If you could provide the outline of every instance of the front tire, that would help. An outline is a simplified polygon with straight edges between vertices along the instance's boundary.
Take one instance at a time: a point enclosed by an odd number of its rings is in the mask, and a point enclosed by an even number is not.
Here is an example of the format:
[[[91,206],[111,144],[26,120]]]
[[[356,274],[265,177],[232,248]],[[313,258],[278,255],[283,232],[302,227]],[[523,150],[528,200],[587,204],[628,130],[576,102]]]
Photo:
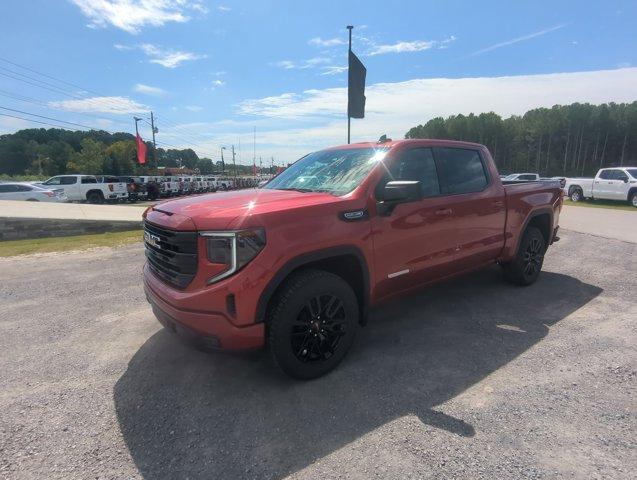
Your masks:
[[[629,200],[630,205],[631,205],[636,208],[637,208],[637,191],[633,192]]]
[[[506,279],[512,283],[523,286],[527,286],[533,284],[538,278],[542,268],[546,247],[544,237],[538,228],[534,227],[528,227],[524,233],[516,256],[511,262],[504,265],[503,268]]]
[[[359,325],[359,309],[357,299],[350,285],[339,276],[320,270],[304,270],[292,275],[282,286],[275,298],[268,317],[268,345],[274,361],[286,374],[299,379],[311,379],[319,377],[334,369],[344,358],[352,345]]]

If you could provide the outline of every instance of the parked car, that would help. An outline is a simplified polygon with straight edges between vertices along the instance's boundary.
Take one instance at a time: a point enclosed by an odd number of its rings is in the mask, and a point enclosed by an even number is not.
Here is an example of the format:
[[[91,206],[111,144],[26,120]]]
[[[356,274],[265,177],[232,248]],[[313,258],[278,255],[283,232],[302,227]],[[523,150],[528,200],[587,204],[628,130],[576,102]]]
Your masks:
[[[596,199],[611,200],[629,202],[630,205],[637,208],[637,167],[618,167],[614,168],[604,168],[599,170],[594,178],[566,178],[565,190],[572,202],[578,202],[587,199]]]
[[[4,182],[0,184],[0,200],[19,200],[39,202],[67,202],[68,200],[63,189],[52,189],[37,185],[21,182]]]
[[[179,195],[179,182],[173,177],[168,176],[166,177],[161,177],[161,188],[162,196],[167,197],[171,197]]]
[[[438,140],[401,140],[381,143],[362,143],[336,147],[306,155],[259,190],[242,190],[170,201],[144,212],[144,233],[147,261],[144,270],[145,293],[159,321],[172,331],[195,337],[207,347],[234,350],[262,347],[267,343],[275,362],[290,376],[307,379],[321,376],[337,366],[351,347],[358,327],[365,324],[372,305],[427,284],[498,262],[508,280],[520,285],[530,285],[538,279],[546,250],[556,240],[563,195],[557,182],[532,182],[503,185],[487,147],[472,143]],[[308,178],[317,178],[311,185],[303,180]]]
[[[127,187],[128,195],[128,199],[130,202],[143,201],[147,199],[147,188],[146,186],[140,177],[125,176],[117,177],[119,181],[125,183]]]
[[[61,175],[52,177],[45,181],[36,185],[57,189],[62,189],[65,193],[69,201],[88,201],[89,203],[100,204],[106,201],[112,201],[125,200],[128,196],[126,185],[121,182],[112,182],[100,183],[96,177],[91,175]]]
[[[504,181],[535,181],[540,180],[539,174],[535,173],[513,173],[500,178]]]

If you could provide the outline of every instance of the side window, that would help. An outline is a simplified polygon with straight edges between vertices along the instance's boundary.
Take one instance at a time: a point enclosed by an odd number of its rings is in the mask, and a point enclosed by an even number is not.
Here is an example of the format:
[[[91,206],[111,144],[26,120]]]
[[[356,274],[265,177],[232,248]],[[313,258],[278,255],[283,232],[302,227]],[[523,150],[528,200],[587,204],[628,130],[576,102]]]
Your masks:
[[[90,177],[82,177],[81,179],[81,183],[84,184],[89,184],[98,183],[96,178]]]
[[[397,161],[390,166],[388,174],[378,187],[384,187],[385,183],[392,180],[415,180],[421,182],[421,191],[423,197],[435,196],[440,194],[440,190],[434,157],[430,148],[414,148],[401,153]]]
[[[14,185],[0,185],[0,193],[8,193],[15,192],[16,190],[16,186]]]
[[[60,185],[69,185],[76,184],[77,182],[77,178],[75,177],[60,177]]]
[[[611,170],[602,170],[599,175],[599,178],[608,180],[613,178],[613,171]]]
[[[60,185],[61,179],[63,177],[53,177],[42,184],[46,185]]]
[[[478,151],[474,150],[457,148],[438,148],[436,151],[436,158],[442,184],[442,193],[455,194],[477,192],[484,190],[488,184],[487,174],[481,158]]]
[[[623,181],[628,179],[626,173],[621,170],[615,170],[614,172],[613,179]]]
[[[33,190],[32,187],[25,185],[16,185],[16,191],[23,192],[29,191]]]
[[[522,175],[518,178],[521,180],[535,180],[535,176],[533,175]]]

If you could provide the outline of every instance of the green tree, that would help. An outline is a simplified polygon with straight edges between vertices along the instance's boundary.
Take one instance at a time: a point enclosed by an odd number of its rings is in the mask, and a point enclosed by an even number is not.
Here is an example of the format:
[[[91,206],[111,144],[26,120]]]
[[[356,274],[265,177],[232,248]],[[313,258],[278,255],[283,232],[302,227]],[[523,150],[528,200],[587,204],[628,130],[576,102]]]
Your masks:
[[[124,175],[136,173],[136,147],[135,142],[128,140],[122,140],[114,143],[106,148],[105,152],[104,173],[115,175]]]
[[[98,141],[86,138],[81,141],[81,151],[73,154],[67,165],[67,171],[70,173],[77,173],[95,175],[102,174],[106,158],[104,144]]]

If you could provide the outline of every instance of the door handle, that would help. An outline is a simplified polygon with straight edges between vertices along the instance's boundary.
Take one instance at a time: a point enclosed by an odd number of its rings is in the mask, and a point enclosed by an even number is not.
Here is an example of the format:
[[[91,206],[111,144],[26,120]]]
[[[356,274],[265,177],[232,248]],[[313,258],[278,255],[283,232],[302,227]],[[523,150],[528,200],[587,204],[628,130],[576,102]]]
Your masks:
[[[443,209],[435,211],[435,215],[442,216],[448,216],[452,214],[452,210],[450,209]]]
[[[502,201],[495,201],[494,200],[493,205],[497,207],[501,207],[504,206],[504,202]]]

